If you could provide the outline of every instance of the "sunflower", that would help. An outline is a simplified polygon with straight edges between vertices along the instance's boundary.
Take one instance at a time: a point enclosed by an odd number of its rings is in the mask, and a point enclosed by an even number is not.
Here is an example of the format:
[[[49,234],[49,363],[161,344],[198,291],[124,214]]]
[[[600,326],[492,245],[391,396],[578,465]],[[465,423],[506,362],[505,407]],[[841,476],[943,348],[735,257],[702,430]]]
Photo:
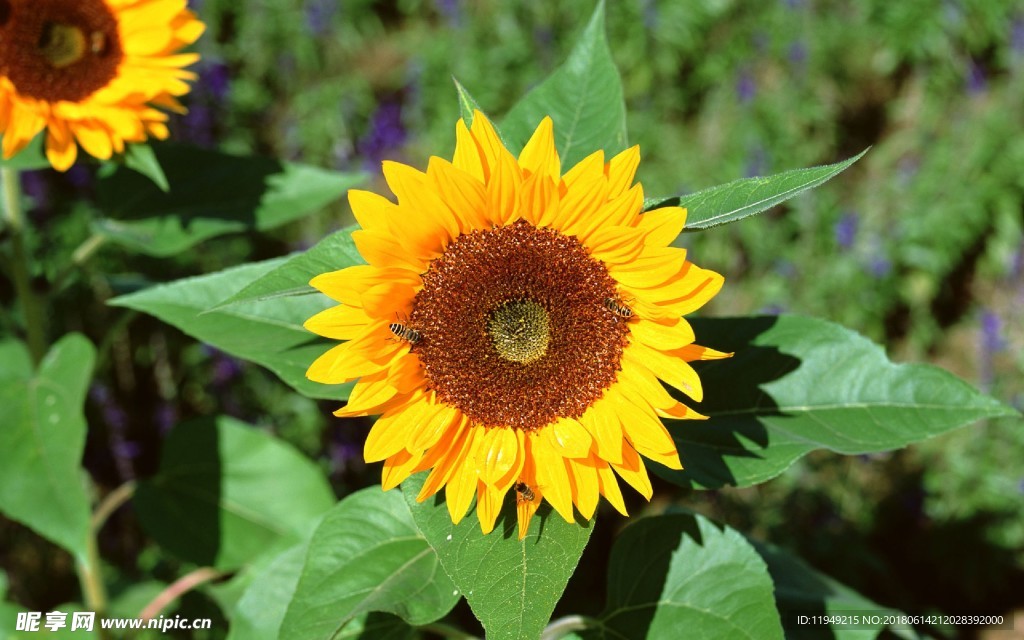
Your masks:
[[[680,470],[677,448],[661,419],[704,419],[669,393],[661,381],[700,402],[701,380],[688,362],[729,356],[694,344],[695,334],[682,316],[701,307],[721,289],[723,277],[688,262],[685,250],[669,246],[684,227],[686,211],[669,207],[644,213],[642,187],[632,184],[639,161],[638,146],[621,152],[608,162],[599,150],[562,175],[551,118],[544,118],[516,160],[483,114],[476,112],[470,129],[460,119],[453,162],[433,156],[425,173],[395,162],[384,162],[383,173],[398,203],[367,191],[349,191],[349,200],[360,227],[351,237],[368,264],[319,275],[310,284],[340,303],[310,318],[304,326],[318,335],[347,341],[330,349],[310,366],[306,376],[323,384],[358,380],[348,402],[336,415],[346,417],[380,414],[364,445],[367,462],[384,461],[382,485],[389,490],[417,471],[431,470],[417,498],[422,501],[443,488],[453,523],[464,517],[475,495],[481,530],[491,532],[506,495],[516,502],[521,540],[542,499],[571,523],[575,507],[586,520],[592,518],[601,495],[625,515],[619,477],[649,500],[653,491],[642,457]]]
[[[62,171],[70,168],[77,156],[76,141],[88,154],[104,160],[124,150],[125,142],[143,142],[148,136],[167,138],[167,115],[155,107],[184,111],[177,98],[187,93],[195,75],[183,68],[198,60],[198,54],[174,54],[177,50],[195,41],[206,28],[186,6],[186,0],[0,0],[0,130],[3,134],[3,158],[10,158],[24,148],[41,130],[46,129],[46,156],[54,168]]]

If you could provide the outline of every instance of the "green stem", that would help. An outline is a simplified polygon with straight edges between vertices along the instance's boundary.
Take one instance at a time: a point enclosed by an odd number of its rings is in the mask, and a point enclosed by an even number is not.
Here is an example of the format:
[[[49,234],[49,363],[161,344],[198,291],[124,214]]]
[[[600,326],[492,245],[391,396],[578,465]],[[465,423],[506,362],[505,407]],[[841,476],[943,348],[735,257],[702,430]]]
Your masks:
[[[90,531],[87,542],[86,557],[85,562],[77,562],[77,570],[85,604],[87,610],[95,612],[98,618],[106,616],[107,596],[101,573],[101,566],[96,539],[95,531]]]
[[[70,263],[63,268],[53,280],[52,291],[59,293],[69,282],[74,273],[79,269],[107,242],[105,237],[97,234],[93,234],[79,245],[72,254]]]
[[[131,499],[134,494],[137,484],[133,481],[128,481],[118,487],[112,491],[103,499],[94,512],[91,521],[91,525],[93,534],[98,533],[110,515],[126,502]]]
[[[567,635],[572,632],[583,630],[589,628],[596,628],[600,626],[599,622],[591,618],[580,615],[570,615],[550,622],[543,631],[540,637],[541,640],[557,640]]]
[[[219,578],[226,574],[210,567],[202,567],[191,572],[180,578],[160,592],[154,599],[143,608],[138,617],[147,620],[154,618],[175,600],[192,590],[201,585]]]
[[[34,362],[38,364],[46,353],[46,342],[45,317],[43,301],[32,288],[29,259],[25,243],[25,223],[21,205],[20,180],[18,170],[4,166],[1,170],[4,208],[11,238],[13,257],[11,266],[13,273],[15,291],[22,309],[28,347]]]

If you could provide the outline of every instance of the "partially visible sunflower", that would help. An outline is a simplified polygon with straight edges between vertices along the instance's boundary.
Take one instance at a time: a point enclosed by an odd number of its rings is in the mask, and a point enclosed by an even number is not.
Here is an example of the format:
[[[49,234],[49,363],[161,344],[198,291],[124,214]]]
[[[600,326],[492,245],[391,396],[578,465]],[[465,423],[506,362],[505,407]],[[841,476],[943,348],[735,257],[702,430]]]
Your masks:
[[[198,54],[175,54],[181,48],[196,41],[206,27],[186,6],[186,0],[0,0],[0,130],[3,134],[3,157],[8,159],[25,147],[41,130],[46,129],[46,156],[55,169],[64,171],[75,162],[78,143],[88,154],[104,160],[123,150],[126,142],[143,142],[148,136],[167,138],[167,115],[156,106],[180,112],[184,110],[176,98],[187,93],[195,75],[183,68],[198,60]]]
[[[600,494],[625,515],[617,475],[649,499],[653,491],[641,455],[676,470],[681,468],[675,445],[661,420],[705,418],[669,395],[661,380],[699,402],[702,383],[688,362],[729,356],[694,344],[694,332],[682,316],[699,308],[720,290],[724,278],[687,261],[685,250],[669,246],[683,228],[686,210],[668,207],[642,214],[643,188],[632,183],[640,159],[636,146],[607,161],[600,150],[562,174],[550,118],[544,118],[517,160],[503,145],[492,125],[478,111],[469,130],[460,119],[453,162],[431,157],[426,173],[389,161],[382,168],[398,204],[370,192],[350,190],[349,201],[362,230],[352,233],[357,248],[368,263],[317,276],[311,284],[341,304],[311,317],[304,326],[321,336],[347,341],[329,350],[309,367],[307,377],[325,384],[359,380],[339,417],[380,414],[364,445],[367,462],[384,461],[382,486],[389,490],[417,471],[431,470],[417,499],[422,501],[445,487],[448,512],[456,524],[466,513],[475,494],[481,530],[490,533],[508,489],[514,488],[521,539],[543,497],[570,523],[574,505],[587,520],[594,514]]]

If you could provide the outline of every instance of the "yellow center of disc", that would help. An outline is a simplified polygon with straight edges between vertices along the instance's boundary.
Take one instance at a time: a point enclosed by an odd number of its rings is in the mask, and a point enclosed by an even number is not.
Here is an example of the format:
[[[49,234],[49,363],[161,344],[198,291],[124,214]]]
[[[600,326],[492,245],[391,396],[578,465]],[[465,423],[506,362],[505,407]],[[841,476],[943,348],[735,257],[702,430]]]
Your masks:
[[[542,358],[547,352],[550,336],[549,316],[545,308],[538,303],[528,299],[506,301],[493,310],[488,321],[487,329],[495,347],[501,357],[507,360],[523,364],[529,364]]]
[[[83,31],[77,26],[58,23],[47,23],[44,28],[38,44],[39,51],[51,66],[58,69],[66,67],[79,61],[87,54],[87,39]]]

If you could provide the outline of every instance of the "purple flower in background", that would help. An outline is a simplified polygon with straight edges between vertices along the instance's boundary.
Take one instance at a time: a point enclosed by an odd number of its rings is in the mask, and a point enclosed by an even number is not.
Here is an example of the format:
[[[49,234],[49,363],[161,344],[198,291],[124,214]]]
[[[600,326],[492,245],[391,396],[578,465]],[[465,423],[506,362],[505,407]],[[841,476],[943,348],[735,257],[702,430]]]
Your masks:
[[[834,233],[836,242],[840,248],[847,250],[851,248],[855,242],[859,225],[859,221],[856,213],[852,212],[845,212],[834,227]]]
[[[369,132],[358,142],[358,149],[364,159],[366,166],[372,170],[378,170],[383,159],[392,155],[392,151],[402,146],[407,138],[407,132],[402,121],[402,104],[396,101],[386,101],[381,103],[371,118]]]
[[[1011,48],[1014,53],[1020,55],[1024,55],[1024,15],[1018,15],[1011,23],[1010,42]]]
[[[745,177],[752,177],[765,175],[768,165],[766,152],[761,145],[756,145],[748,154],[745,172]]]
[[[22,172],[20,176],[21,187],[25,195],[29,196],[33,203],[33,212],[48,212],[50,204],[49,189],[46,176],[47,170],[32,170]]]
[[[986,310],[982,312],[981,323],[982,334],[981,339],[983,352],[993,354],[1004,350],[1006,346],[1002,333],[1002,322],[998,315],[990,310]]]
[[[987,79],[983,68],[975,61],[971,60],[968,69],[967,76],[965,80],[966,90],[969,95],[978,95],[984,93],[987,88]]]
[[[453,27],[459,27],[462,22],[462,16],[463,14],[460,0],[435,0],[435,5],[438,11],[449,25]]]
[[[774,267],[774,271],[779,275],[786,279],[791,279],[797,275],[797,269],[795,264],[791,261],[783,259],[775,260]]]
[[[331,23],[339,7],[341,0],[306,0],[304,8],[307,28],[316,37],[321,37],[330,31]]]
[[[176,138],[201,146],[213,146],[216,142],[218,125],[224,109],[224,102],[230,93],[230,71],[227,65],[221,62],[205,60],[196,69],[198,78],[188,102],[189,112],[177,119]]]
[[[658,8],[654,0],[643,0],[642,7],[643,22],[646,29],[653,31],[658,24],[659,18],[659,13]]]
[[[1022,242],[1011,258],[1010,268],[1009,273],[1011,278],[1015,279],[1023,275],[1024,275],[1024,242]]]
[[[805,0],[784,0],[784,3],[788,9],[795,10],[802,10],[805,6]]]
[[[785,313],[786,310],[784,306],[777,304],[772,304],[766,306],[760,310],[760,313],[764,315],[779,315]]]
[[[892,265],[890,261],[886,256],[877,255],[868,262],[868,273],[877,279],[883,279],[891,273]]]
[[[798,69],[801,70],[805,67],[808,56],[808,52],[806,44],[802,41],[799,40],[792,43],[789,47],[787,56],[791,64]]]
[[[748,104],[753,100],[757,92],[757,88],[755,78],[748,68],[743,68],[739,71],[736,83],[736,92],[738,100],[742,104]]]
[[[122,481],[134,480],[135,474],[131,462],[140,452],[140,447],[135,443],[127,440],[126,435],[128,424],[128,416],[115,400],[109,388],[101,382],[96,382],[89,388],[89,398],[99,406],[103,419],[110,428],[109,433],[109,443],[114,459],[118,474]]]
[[[1022,494],[1024,494],[1024,477],[1023,477],[1019,480],[1018,487],[1018,492]]]
[[[161,435],[166,435],[176,425],[179,420],[177,408],[172,403],[166,402],[162,402],[157,408],[154,414],[154,421]]]

